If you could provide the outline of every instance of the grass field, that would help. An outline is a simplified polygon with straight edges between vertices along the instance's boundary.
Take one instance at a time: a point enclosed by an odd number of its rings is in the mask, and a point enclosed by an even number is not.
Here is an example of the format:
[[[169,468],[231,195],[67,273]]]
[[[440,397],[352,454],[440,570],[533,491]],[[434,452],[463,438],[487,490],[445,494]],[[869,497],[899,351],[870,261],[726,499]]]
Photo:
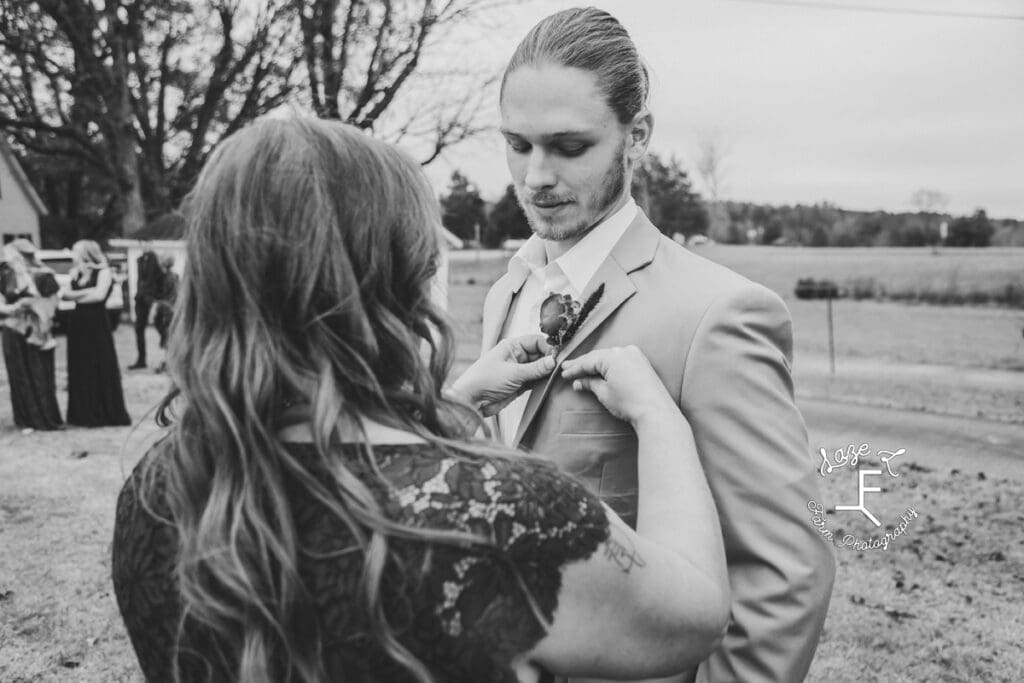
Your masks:
[[[830,278],[840,283],[871,277],[892,287],[923,287],[955,277],[970,281],[970,286],[999,288],[1016,282],[1024,286],[1024,249],[950,250],[933,257],[928,249],[793,249],[713,245],[696,248],[696,253],[730,268],[780,294],[794,318],[794,339],[798,353],[822,354],[828,351],[828,330],[825,300],[798,300],[793,293],[798,278]],[[865,357],[879,360],[996,369],[1024,369],[1024,310],[993,306],[894,305],[872,300],[837,299],[833,303],[836,352],[840,356]],[[483,252],[479,258],[463,252],[451,265],[451,280],[465,288],[452,288],[450,309],[471,337],[480,333],[472,323],[488,287],[504,272],[507,254]]]
[[[895,538],[889,548],[858,551],[848,547],[837,548],[837,577],[823,636],[808,680],[815,683],[914,682],[922,683],[1019,682],[1024,671],[1024,654],[1019,645],[1024,628],[1024,549],[1020,541],[1024,516],[1018,502],[1024,493],[1024,483],[962,470],[936,470],[911,463],[896,469],[900,478],[885,481],[885,495],[876,497],[870,507],[885,525],[876,531],[863,516],[829,514],[830,526],[838,540],[849,534],[859,538],[876,538],[891,530],[907,507],[914,507],[919,516],[910,520],[904,536]],[[850,501],[849,479],[825,478],[824,501]]]
[[[921,512],[905,539],[886,552],[837,550],[838,572],[831,608],[809,681],[834,683],[920,681],[1020,681],[1024,656],[1019,644],[1023,626],[1024,546],[1022,542],[1024,482],[966,471],[933,470],[915,464],[911,475],[897,480],[889,505],[916,505]],[[100,683],[141,680],[108,583],[113,511],[117,490],[155,431],[149,419],[138,429],[71,430],[23,435],[13,428],[3,370],[0,366],[0,683],[81,681]],[[797,277],[822,276],[786,262],[784,272],[773,274],[756,252],[715,247],[702,253],[733,266],[779,290],[793,311],[798,392],[807,400],[817,395],[943,413],[983,416],[1013,422],[1024,422],[1024,373],[1020,373],[1022,312],[995,308],[940,307],[845,301],[836,303],[837,376],[827,373],[824,303],[796,301],[790,292]],[[480,335],[480,305],[487,287],[503,270],[503,260],[462,254],[451,265],[450,310],[459,331],[459,366],[475,357]],[[125,375],[125,392],[133,419],[140,422],[166,389],[166,378],[147,371]],[[116,337],[122,365],[134,359],[131,329],[123,325]],[[59,387],[65,385],[63,345],[57,349]],[[826,480],[826,496],[841,499],[838,480]],[[826,253],[832,250],[764,250],[771,253]],[[869,533],[852,522],[842,533]],[[73,449],[89,452],[83,460],[68,457]],[[899,510],[881,509],[883,519],[891,519]],[[880,274],[892,263],[874,266]]]
[[[697,252],[779,292],[792,292],[798,278],[830,279],[847,289],[852,298],[902,301],[910,303],[971,304],[997,303],[1024,309],[1024,248],[767,248],[755,246],[706,245],[695,248]]]
[[[993,306],[944,306],[843,299],[833,301],[833,332],[836,372],[830,373],[827,304],[822,300],[798,300],[793,292],[797,279],[804,277],[882,277],[932,266],[929,251],[913,249],[791,249],[786,248],[713,246],[699,248],[696,253],[728,266],[779,293],[792,313],[798,397],[829,398],[879,406],[1024,423],[1024,352],[1024,310]],[[449,310],[459,331],[461,362],[468,362],[478,352],[482,302],[488,288],[505,270],[507,255],[498,252],[462,253],[455,255],[450,266]],[[986,257],[983,250],[958,250],[945,264],[955,269],[975,258],[988,263],[998,278],[1012,278],[1012,268],[1024,269],[1024,249],[1001,249]],[[901,275],[909,282],[913,275]]]

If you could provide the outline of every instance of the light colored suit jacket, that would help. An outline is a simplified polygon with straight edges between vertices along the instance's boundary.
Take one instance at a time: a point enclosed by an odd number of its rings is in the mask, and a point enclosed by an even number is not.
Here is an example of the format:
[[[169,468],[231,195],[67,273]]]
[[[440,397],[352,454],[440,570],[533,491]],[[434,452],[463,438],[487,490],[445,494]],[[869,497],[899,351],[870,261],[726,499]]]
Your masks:
[[[828,607],[835,571],[833,550],[811,524],[807,504],[820,498],[815,461],[809,447],[804,422],[794,402],[791,374],[792,344],[791,317],[775,293],[691,252],[662,235],[641,211],[581,296],[584,301],[601,282],[606,286],[602,300],[558,357],[560,361],[599,348],[636,344],[647,357],[693,427],[698,450],[721,520],[732,593],[732,620],[721,648],[699,667],[696,680],[794,683],[804,679],[814,654]],[[563,469],[577,476],[629,522],[635,524],[637,484],[637,439],[629,425],[613,417],[588,392],[575,392],[558,370],[532,390],[514,444],[554,460]],[[490,349],[500,338],[510,309],[523,282],[506,275],[491,288],[484,306],[482,349]]]

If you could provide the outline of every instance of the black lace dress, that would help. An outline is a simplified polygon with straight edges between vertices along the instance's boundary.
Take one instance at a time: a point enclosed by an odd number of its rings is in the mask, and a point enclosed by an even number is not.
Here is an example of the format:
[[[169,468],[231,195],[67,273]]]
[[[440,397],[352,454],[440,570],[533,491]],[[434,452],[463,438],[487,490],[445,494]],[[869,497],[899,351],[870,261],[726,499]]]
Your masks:
[[[54,350],[41,348],[30,343],[23,333],[0,323],[0,334],[14,421],[17,427],[39,430],[55,430],[61,428],[63,424],[56,395]],[[11,304],[29,295],[27,290],[19,293],[3,293],[6,303]]]
[[[71,425],[91,427],[130,425],[130,419],[125,407],[120,371],[104,297],[102,301],[90,303],[78,303],[69,313],[67,321],[67,356],[68,390],[67,422]],[[71,286],[74,290],[95,287],[99,276],[99,270],[93,270],[91,276],[83,282],[73,280]]]
[[[438,682],[515,682],[509,661],[538,642],[544,632],[521,587],[520,578],[544,616],[550,620],[557,604],[563,565],[589,556],[609,535],[608,520],[598,499],[548,463],[538,460],[465,459],[451,457],[426,444],[378,446],[373,450],[388,487],[358,457],[358,446],[345,444],[342,454],[349,466],[372,491],[389,518],[416,527],[467,532],[493,540],[497,551],[476,550],[426,541],[391,538],[392,557],[386,565],[381,593],[385,612],[401,643],[429,668]],[[325,559],[316,555],[354,545],[350,530],[295,485],[291,499],[301,547],[309,549],[299,557],[299,574],[314,603],[306,606],[323,640],[324,667],[332,681],[398,683],[413,680],[371,638],[358,590],[363,557],[357,552]],[[150,515],[138,501],[140,469],[160,451],[152,450],[127,481],[118,500],[112,562],[113,580],[118,603],[142,670],[149,681],[169,681],[181,606],[173,569],[178,546],[176,529]],[[155,515],[169,518],[158,459],[148,502]],[[310,445],[289,444],[290,451],[313,463]],[[198,663],[184,658],[185,681],[198,677]],[[331,473],[309,467],[317,478],[335,488]],[[203,637],[186,627],[181,648],[186,652],[190,638]],[[231,676],[215,669],[212,680],[229,681]]]

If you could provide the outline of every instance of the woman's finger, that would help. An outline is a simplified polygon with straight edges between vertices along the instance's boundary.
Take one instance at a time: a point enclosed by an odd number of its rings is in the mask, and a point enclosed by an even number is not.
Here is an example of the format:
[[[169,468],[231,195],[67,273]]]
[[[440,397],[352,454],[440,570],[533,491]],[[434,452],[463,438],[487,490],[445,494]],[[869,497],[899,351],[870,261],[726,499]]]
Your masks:
[[[521,383],[526,384],[549,376],[554,369],[556,364],[554,356],[543,356],[535,360],[527,363],[523,363],[517,366],[517,378]]]
[[[599,390],[604,384],[604,380],[596,377],[591,376],[573,380],[572,388],[576,391],[588,391],[596,395],[597,395]]]
[[[573,379],[590,376],[599,376],[604,377],[607,366],[606,359],[607,351],[602,349],[589,352],[579,357],[565,361],[562,365],[562,374],[565,379]]]
[[[524,362],[527,357],[525,350],[517,339],[507,339],[502,342],[506,348],[505,358],[509,358],[517,363]]]
[[[520,336],[515,339],[524,351],[531,359],[542,356],[548,355],[551,349],[550,345],[546,341],[546,336],[541,334],[531,334]]]
[[[542,335],[528,335],[504,340],[507,350],[507,355],[517,363],[530,363],[547,355],[547,345]]]

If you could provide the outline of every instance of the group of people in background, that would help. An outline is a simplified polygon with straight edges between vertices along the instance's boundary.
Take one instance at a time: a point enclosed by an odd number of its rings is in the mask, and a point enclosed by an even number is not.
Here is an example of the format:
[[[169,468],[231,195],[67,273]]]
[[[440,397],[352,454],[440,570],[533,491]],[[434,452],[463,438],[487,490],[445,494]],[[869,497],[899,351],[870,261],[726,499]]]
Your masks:
[[[76,302],[74,308],[68,311],[66,326],[68,394],[66,421],[71,425],[88,427],[129,425],[130,421],[125,405],[120,372],[110,322],[106,312],[106,301],[115,285],[110,265],[97,242],[82,239],[72,246],[73,261],[69,287],[62,289],[53,272],[38,260],[36,247],[29,240],[19,239],[4,247],[0,267],[0,326],[14,421],[21,430],[54,430],[64,427],[56,392],[53,327],[60,299]]]

